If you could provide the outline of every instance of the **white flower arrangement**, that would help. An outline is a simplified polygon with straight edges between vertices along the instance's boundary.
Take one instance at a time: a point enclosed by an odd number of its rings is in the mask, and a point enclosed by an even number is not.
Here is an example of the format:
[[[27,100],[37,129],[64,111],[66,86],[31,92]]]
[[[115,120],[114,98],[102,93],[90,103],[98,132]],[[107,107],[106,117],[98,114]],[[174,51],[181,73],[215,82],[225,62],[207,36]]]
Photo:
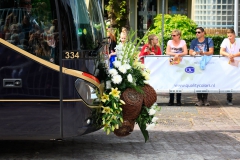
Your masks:
[[[150,77],[150,70],[145,67],[145,65],[139,62],[138,55],[139,54],[138,47],[134,47],[137,39],[133,42],[127,42],[124,44],[120,43],[115,47],[117,57],[113,64],[113,68],[106,70],[107,75],[105,80],[105,92],[101,99],[103,103],[102,110],[102,117],[96,119],[102,120],[101,124],[104,125],[104,129],[108,134],[121,126],[122,120],[122,110],[120,109],[122,104],[124,105],[126,103],[120,99],[122,93],[128,88],[133,88],[143,94],[143,87],[147,84]],[[152,107],[148,108],[143,105],[141,109],[141,112],[136,120],[136,122],[139,126],[145,139],[145,143],[149,137],[147,130],[156,125],[158,118],[154,116],[158,108],[155,103]],[[115,121],[117,116],[119,121],[115,122]],[[131,35],[128,39],[132,39]],[[137,46],[140,44],[140,40],[139,43]]]
[[[120,84],[122,82],[122,78],[121,75],[117,75],[119,74],[112,76],[112,79],[111,79],[114,84]]]

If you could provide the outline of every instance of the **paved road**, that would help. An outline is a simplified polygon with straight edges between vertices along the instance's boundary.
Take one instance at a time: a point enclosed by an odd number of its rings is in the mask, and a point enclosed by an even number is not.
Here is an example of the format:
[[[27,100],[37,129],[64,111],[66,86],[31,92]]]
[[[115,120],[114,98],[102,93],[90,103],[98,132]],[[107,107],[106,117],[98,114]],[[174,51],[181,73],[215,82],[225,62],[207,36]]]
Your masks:
[[[168,99],[168,94],[162,94],[158,96],[158,103],[162,110],[157,113],[159,119],[157,126],[150,131],[150,140],[145,144],[142,134],[136,125],[134,132],[130,136],[122,138],[117,137],[113,134],[107,136],[102,130],[86,135],[72,139],[68,139],[64,141],[0,141],[0,159],[61,159],[66,160],[70,159],[93,160],[126,160],[130,159],[137,160],[144,160],[146,159],[153,160],[227,160],[240,159],[240,94],[234,94],[234,106],[226,106],[225,102],[226,98],[226,94],[209,94],[209,100],[212,106],[205,106],[195,107],[196,94],[183,94],[182,97],[183,106],[179,107],[175,106],[166,106]]]

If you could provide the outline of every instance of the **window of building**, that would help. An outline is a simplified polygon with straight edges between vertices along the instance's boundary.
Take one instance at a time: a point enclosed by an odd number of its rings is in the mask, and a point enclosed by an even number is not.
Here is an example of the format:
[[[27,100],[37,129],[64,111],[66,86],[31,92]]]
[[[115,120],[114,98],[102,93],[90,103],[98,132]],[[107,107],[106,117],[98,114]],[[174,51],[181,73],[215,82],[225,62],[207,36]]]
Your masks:
[[[138,4],[137,20],[138,36],[141,37],[144,35],[146,31],[150,28],[153,23],[154,17],[156,16],[157,8],[157,1],[155,0],[138,0],[137,4]]]
[[[195,3],[195,16],[194,21],[200,26],[207,28],[222,29],[226,28],[233,27],[233,19],[227,17],[233,17],[234,5],[232,0],[212,0],[211,3],[207,2],[205,2],[202,0],[196,0]],[[209,23],[204,24],[205,21],[208,20],[210,14],[211,20],[207,22]],[[201,5],[202,9],[198,9]],[[201,14],[198,12],[201,11]],[[202,19],[200,18],[198,17],[202,17]]]
[[[176,14],[187,15],[188,13],[188,6],[187,8],[188,4],[188,0],[168,0],[168,14]]]

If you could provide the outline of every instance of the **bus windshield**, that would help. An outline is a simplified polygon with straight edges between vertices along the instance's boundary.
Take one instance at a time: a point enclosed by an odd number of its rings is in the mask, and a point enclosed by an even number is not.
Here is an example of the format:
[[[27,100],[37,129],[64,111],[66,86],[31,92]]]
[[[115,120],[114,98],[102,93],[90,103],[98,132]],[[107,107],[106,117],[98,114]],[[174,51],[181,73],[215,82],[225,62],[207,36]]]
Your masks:
[[[59,64],[59,60],[61,59],[59,47],[60,45],[62,50],[95,50],[99,48],[105,34],[103,19],[101,14],[100,6],[98,5],[96,0],[58,0],[59,10],[59,18],[57,14],[55,1],[49,0],[20,0],[18,1],[12,0],[0,2],[0,38],[1,38],[28,52],[52,63]],[[61,37],[59,37],[59,29],[61,29]]]
[[[64,40],[63,50],[92,50],[98,47],[102,40],[105,34],[105,31],[103,30],[104,26],[103,19],[101,15],[98,13],[101,13],[100,8],[100,7],[97,3],[97,1],[81,0],[61,0],[60,7],[60,13],[61,25],[64,33],[66,37]],[[82,4],[86,3],[86,5]]]

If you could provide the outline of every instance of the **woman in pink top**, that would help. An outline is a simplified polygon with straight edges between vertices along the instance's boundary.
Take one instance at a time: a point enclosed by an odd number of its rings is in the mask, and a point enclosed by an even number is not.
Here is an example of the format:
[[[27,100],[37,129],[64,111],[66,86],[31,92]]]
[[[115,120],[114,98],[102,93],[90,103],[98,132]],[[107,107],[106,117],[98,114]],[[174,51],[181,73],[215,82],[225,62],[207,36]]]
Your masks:
[[[161,55],[161,50],[159,46],[158,45],[158,37],[154,34],[150,35],[148,37],[148,43],[143,46],[139,55],[140,60],[143,64],[144,62],[144,56],[151,55]]]
[[[167,42],[166,54],[172,56],[174,56],[175,61],[176,60],[180,58],[185,55],[187,55],[188,52],[185,40],[181,40],[181,31],[176,29],[174,30],[173,30],[171,35],[172,39]],[[174,104],[174,93],[170,93],[170,99],[168,105],[169,106],[175,105]],[[177,106],[181,106],[181,93],[177,93]]]

